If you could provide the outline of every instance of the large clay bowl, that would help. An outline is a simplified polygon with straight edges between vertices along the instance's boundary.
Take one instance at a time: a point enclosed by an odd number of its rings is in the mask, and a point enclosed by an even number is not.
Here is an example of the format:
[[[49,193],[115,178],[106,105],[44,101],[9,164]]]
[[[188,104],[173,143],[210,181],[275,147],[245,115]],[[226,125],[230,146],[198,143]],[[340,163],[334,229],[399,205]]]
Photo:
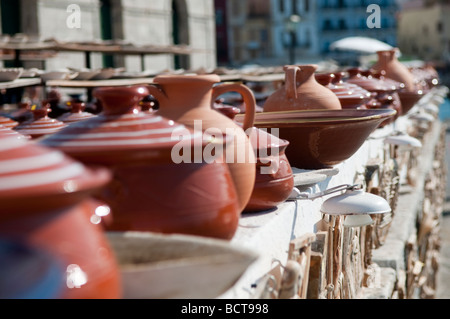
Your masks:
[[[358,151],[367,138],[382,122],[396,114],[396,110],[388,109],[363,109],[359,110],[319,110],[275,112],[266,112],[255,115],[255,127],[271,129],[279,128],[279,138],[284,139],[290,142],[290,147],[286,149],[286,154],[292,167],[304,169],[317,169],[331,167],[345,161]],[[237,115],[236,120],[241,121],[241,116]]]
[[[232,245],[225,241],[209,238],[179,234],[161,234],[149,232],[108,232],[107,234],[113,248],[118,261],[122,276],[124,299],[204,299],[216,298],[231,288],[257,258],[258,254],[250,250]]]

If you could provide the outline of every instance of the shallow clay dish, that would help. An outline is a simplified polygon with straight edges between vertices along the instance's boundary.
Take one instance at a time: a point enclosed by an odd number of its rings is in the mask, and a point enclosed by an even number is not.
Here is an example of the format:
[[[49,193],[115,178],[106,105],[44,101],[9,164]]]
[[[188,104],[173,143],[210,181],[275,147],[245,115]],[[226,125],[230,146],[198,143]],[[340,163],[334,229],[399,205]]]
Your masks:
[[[124,299],[179,299],[216,298],[231,288],[257,258],[256,253],[232,245],[227,242],[220,240],[187,235],[164,235],[147,232],[108,232],[107,235],[117,258],[122,276]]]
[[[256,114],[254,126],[261,128],[279,128],[279,137],[290,142],[290,146],[286,150],[286,154],[292,167],[307,169],[316,169],[330,167],[340,163],[349,158],[360,148],[367,138],[382,122],[396,114],[396,110],[388,109],[372,109],[370,110],[320,110],[273,112],[265,112]],[[238,115],[235,120],[240,121],[242,116]]]

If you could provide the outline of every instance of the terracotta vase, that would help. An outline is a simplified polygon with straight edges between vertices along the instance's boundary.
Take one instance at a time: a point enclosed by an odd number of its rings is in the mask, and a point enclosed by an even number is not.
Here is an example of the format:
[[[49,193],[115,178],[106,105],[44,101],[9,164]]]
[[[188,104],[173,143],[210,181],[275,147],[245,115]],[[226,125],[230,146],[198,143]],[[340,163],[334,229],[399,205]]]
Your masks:
[[[329,89],[323,86],[316,81],[314,74],[317,68],[317,65],[303,65],[299,66],[289,65],[284,67],[285,75],[285,82],[283,86],[278,89],[268,97],[264,105],[264,112],[288,111],[297,110],[328,109],[326,110],[338,109],[342,109],[341,103],[336,95]]]
[[[201,131],[219,131],[233,137],[227,145],[224,154],[224,160],[228,166],[237,192],[240,211],[243,211],[249,200],[253,189],[255,176],[255,154],[245,131],[253,126],[256,102],[252,91],[242,84],[232,83],[220,84],[220,77],[216,75],[162,75],[154,78],[154,86],[149,86],[150,93],[158,100],[159,108],[156,114]],[[229,92],[237,92],[242,95],[246,106],[245,118],[242,128],[230,119],[213,109],[212,104],[222,95]]]
[[[263,211],[275,208],[286,200],[292,192],[294,185],[294,179],[293,172],[285,151],[289,144],[288,140],[283,140],[263,129],[254,127],[250,135],[250,139],[255,151],[257,158],[255,184],[251,197],[245,209],[245,212],[254,212]]]
[[[71,101],[67,103],[68,108],[69,106],[70,112],[65,113],[59,117],[58,118],[57,120],[67,124],[84,120],[88,119],[94,116],[96,116],[95,115],[89,112],[85,112],[86,105],[84,102],[78,101]]]
[[[97,117],[71,124],[59,132],[40,141],[45,145],[57,148],[88,165],[102,165],[112,170],[113,180],[95,197],[111,206],[112,220],[104,227],[111,231],[148,231],[162,233],[180,233],[224,239],[231,239],[237,229],[240,213],[235,189],[227,165],[222,162],[221,151],[227,139],[221,136],[213,139],[199,131],[190,130],[185,126],[152,113],[141,112],[138,104],[148,92],[144,87],[123,87],[119,88],[98,88],[92,94],[101,101],[104,109]],[[207,147],[215,150],[218,158],[209,162],[203,156]]]
[[[47,115],[52,111],[48,104],[44,102],[44,106],[32,110],[33,114],[33,119],[26,121],[15,127],[15,130],[24,135],[28,135],[33,139],[38,139],[44,136],[48,135],[53,134],[61,129],[66,126],[66,124],[56,119],[51,118]]]
[[[398,82],[403,83],[407,91],[415,91],[415,83],[414,78],[412,74],[408,68],[398,60],[396,53],[397,53],[397,48],[391,50],[379,51],[377,52],[378,60],[372,67],[375,71],[386,71],[386,77],[394,80]]]
[[[253,212],[269,210],[276,207],[287,199],[291,193],[294,186],[294,181],[293,172],[289,162],[285,154],[285,151],[290,142],[280,139],[264,130],[259,128],[253,127],[249,136],[256,155],[256,168],[255,183],[253,191],[249,201],[243,212]],[[215,103],[214,108],[234,121],[235,116],[241,112],[238,108],[228,105]]]
[[[119,272],[115,257],[105,236],[103,227],[95,221],[101,217],[97,215],[97,211],[109,209],[103,204],[91,199],[92,195],[110,180],[110,172],[104,169],[89,169],[58,151],[45,148],[37,143],[0,134],[0,168],[0,206],[2,207],[0,215],[0,232],[3,238],[21,242],[34,248],[47,252],[58,261],[64,271],[59,278],[61,289],[55,298],[68,299],[84,299],[121,298],[121,285]],[[16,280],[35,280],[38,278],[17,278]]]

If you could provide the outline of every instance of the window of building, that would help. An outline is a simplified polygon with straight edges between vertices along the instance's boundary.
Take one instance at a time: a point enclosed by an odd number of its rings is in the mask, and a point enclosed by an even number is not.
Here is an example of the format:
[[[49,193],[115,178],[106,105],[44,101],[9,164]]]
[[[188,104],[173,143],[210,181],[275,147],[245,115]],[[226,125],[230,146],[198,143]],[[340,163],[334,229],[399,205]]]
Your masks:
[[[298,5],[297,0],[292,0],[292,12],[293,14],[297,14],[299,13],[298,9]]]
[[[286,12],[285,11],[285,4],[284,0],[279,0],[279,11],[282,13]]]
[[[442,33],[443,31],[443,25],[442,21],[438,21],[437,26],[436,25],[437,32]]]

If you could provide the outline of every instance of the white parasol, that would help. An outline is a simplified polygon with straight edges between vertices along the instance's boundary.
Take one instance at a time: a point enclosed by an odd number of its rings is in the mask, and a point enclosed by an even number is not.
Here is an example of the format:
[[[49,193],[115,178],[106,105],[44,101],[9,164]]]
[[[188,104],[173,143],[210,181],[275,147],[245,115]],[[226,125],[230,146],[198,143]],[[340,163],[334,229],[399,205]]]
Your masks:
[[[350,37],[344,38],[334,42],[330,46],[330,50],[343,51],[354,51],[367,54],[373,54],[377,52],[377,51],[390,50],[394,48],[390,45],[377,39],[371,38],[354,36],[356,37]]]

